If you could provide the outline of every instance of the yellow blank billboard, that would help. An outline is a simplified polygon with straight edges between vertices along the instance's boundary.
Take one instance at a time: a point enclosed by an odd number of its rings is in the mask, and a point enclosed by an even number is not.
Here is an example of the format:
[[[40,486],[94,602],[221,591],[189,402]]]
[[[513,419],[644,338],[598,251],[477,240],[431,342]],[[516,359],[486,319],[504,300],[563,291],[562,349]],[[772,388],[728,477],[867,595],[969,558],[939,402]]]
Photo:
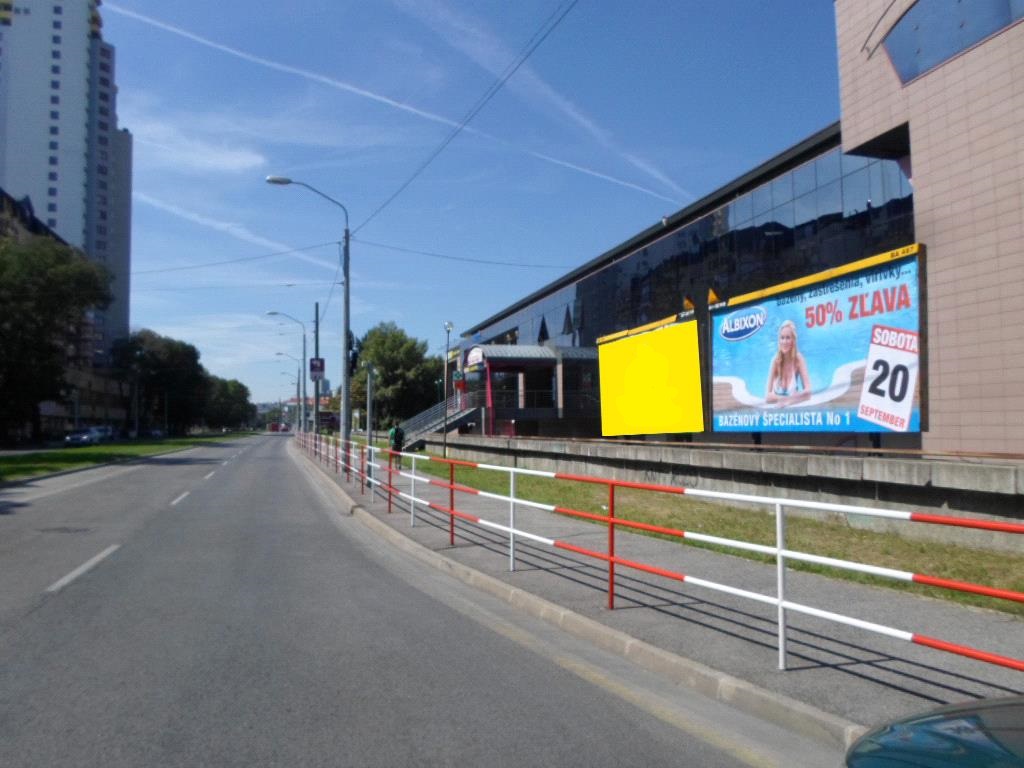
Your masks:
[[[660,326],[651,330],[639,329],[599,340],[598,352],[599,358],[602,431],[603,436],[670,433],[702,432],[704,428],[700,370],[696,320],[689,320]]]

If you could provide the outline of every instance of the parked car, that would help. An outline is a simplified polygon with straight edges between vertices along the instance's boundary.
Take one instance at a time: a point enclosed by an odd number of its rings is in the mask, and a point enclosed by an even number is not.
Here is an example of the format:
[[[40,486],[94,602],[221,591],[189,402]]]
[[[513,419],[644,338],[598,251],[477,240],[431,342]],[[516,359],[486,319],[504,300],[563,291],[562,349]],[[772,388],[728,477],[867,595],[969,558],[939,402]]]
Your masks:
[[[104,440],[103,433],[97,428],[91,427],[89,428],[76,430],[71,432],[66,435],[64,441],[66,446],[78,446],[98,444]]]
[[[988,699],[946,706],[921,714],[905,718],[877,727],[860,738],[851,746],[846,756],[847,768],[896,768],[902,766],[915,766],[919,768],[968,768],[985,766],[991,768],[1024,768],[1024,695],[1005,698]]]

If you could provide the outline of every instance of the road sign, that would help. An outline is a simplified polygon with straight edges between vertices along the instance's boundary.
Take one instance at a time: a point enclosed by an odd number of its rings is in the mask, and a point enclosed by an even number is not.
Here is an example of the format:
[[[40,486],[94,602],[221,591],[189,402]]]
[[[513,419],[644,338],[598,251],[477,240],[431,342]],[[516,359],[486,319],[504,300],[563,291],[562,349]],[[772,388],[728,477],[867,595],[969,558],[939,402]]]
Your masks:
[[[310,370],[310,379],[314,381],[318,381],[324,377],[324,358],[310,358],[309,362]]]

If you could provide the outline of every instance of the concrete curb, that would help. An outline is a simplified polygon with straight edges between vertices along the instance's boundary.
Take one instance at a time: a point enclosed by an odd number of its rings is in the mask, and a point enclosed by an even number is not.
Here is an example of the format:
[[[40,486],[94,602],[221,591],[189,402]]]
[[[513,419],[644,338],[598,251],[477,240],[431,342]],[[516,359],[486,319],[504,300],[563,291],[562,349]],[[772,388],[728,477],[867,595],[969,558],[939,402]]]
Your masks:
[[[628,659],[651,672],[743,711],[830,746],[847,749],[867,728],[789,697],[762,688],[654,646],[450,559],[419,544],[378,519],[351,498],[319,463],[308,458],[300,451],[302,456],[332,482],[328,483],[345,505],[350,515],[391,544],[424,563],[488,593],[533,616],[554,624],[574,636]]]

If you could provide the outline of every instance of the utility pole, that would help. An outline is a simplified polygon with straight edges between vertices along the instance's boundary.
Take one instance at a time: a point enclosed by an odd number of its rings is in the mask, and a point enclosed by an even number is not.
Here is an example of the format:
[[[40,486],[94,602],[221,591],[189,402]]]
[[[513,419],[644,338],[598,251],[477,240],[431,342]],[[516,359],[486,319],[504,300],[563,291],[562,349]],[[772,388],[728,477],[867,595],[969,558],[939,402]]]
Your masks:
[[[314,385],[314,434],[319,434],[320,379],[316,378],[313,383]],[[320,358],[319,347],[319,302],[315,302],[314,333],[314,357]]]
[[[374,372],[372,366],[367,366],[367,425],[366,430],[368,457],[367,473],[372,476],[371,466],[373,462],[373,454],[371,450],[373,443],[373,432],[372,428],[373,420],[373,380]]]

